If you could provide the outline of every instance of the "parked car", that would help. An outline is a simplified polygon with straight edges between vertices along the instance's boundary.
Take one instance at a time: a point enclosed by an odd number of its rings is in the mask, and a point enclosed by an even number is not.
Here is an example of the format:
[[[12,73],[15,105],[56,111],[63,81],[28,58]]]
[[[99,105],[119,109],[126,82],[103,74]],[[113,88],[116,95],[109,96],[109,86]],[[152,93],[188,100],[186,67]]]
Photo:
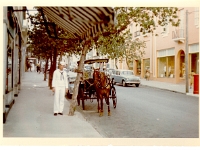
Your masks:
[[[140,77],[135,76],[133,72],[134,71],[128,70],[114,70],[112,71],[113,73],[111,74],[111,78],[114,79],[114,84],[118,83],[122,83],[123,86],[131,85],[135,84],[136,87],[139,87],[140,83]]]
[[[71,64],[69,67],[70,71],[76,72],[74,71],[77,69],[77,65],[75,64]]]
[[[107,74],[110,75],[114,74],[113,73],[114,70],[115,72],[115,69],[109,68],[107,70]]]
[[[92,65],[84,65],[84,70],[89,71],[87,70],[91,71],[92,69]]]
[[[67,72],[68,80],[68,91],[67,95],[70,99],[72,97],[73,93],[74,84],[76,79],[77,73],[75,72],[70,71],[67,69],[64,70]]]

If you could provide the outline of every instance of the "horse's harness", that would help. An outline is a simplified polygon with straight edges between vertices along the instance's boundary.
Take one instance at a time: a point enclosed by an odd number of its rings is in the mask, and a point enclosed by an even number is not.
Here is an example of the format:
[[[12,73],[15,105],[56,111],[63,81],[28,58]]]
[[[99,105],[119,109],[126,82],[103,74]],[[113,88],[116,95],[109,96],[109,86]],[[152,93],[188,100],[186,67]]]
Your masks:
[[[101,81],[101,77],[99,73],[98,76],[100,78],[97,79],[98,83],[97,81],[97,87],[101,89],[107,89],[107,88],[110,84],[109,83],[111,82],[109,82],[104,86],[102,86],[100,85]],[[107,79],[106,80],[108,79],[110,81],[108,77],[106,76]]]

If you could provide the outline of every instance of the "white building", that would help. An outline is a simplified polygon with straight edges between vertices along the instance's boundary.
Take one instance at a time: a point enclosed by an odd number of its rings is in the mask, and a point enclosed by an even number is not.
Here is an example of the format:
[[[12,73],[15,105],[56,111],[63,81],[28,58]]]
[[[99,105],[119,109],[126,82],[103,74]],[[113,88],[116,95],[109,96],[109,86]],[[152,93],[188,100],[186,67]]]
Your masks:
[[[25,71],[25,56],[26,50],[27,36],[27,32],[26,11],[26,7],[19,6],[13,7],[15,6],[4,6],[3,9],[3,123],[7,122],[6,121],[6,118],[15,101],[15,97],[17,97],[20,89],[21,79],[22,76]]]

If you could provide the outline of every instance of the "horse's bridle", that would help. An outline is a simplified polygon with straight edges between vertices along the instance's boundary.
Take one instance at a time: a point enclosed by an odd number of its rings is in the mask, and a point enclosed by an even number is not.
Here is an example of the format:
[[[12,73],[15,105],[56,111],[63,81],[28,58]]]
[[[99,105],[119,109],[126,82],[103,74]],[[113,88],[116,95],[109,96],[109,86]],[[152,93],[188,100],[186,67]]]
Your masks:
[[[101,82],[100,78],[101,79],[100,77],[101,77],[99,73],[98,76],[99,78],[97,79],[98,83],[97,81],[97,87],[103,89],[107,88],[109,85],[109,81],[105,86],[101,86],[100,84]],[[106,77],[108,80],[110,79],[106,76]],[[97,71],[96,70],[96,72],[97,72]],[[95,73],[95,72],[94,71],[94,73]]]

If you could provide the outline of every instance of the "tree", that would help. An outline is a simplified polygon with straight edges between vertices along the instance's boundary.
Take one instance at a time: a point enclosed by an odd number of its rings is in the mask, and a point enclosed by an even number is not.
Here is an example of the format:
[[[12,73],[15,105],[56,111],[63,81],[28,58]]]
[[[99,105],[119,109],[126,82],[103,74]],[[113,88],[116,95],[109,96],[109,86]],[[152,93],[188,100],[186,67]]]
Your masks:
[[[178,19],[177,12],[178,8],[174,7],[117,7],[116,6],[115,11],[117,15],[116,20],[117,24],[114,28],[110,28],[104,29],[108,31],[109,36],[104,36],[104,34],[101,34],[96,44],[98,52],[99,53],[103,55],[107,55],[108,57],[112,59],[117,58],[122,58],[120,59],[126,58],[126,62],[128,63],[134,59],[139,60],[141,59],[144,54],[144,50],[143,50],[146,46],[144,41],[141,41],[137,39],[136,40],[132,40],[132,35],[130,34],[130,30],[127,30],[127,28],[131,23],[135,23],[135,25],[140,27],[140,32],[143,34],[150,33],[154,33],[154,29],[155,31],[157,26],[164,26],[170,23],[174,26],[178,26],[180,22],[180,19]]]
[[[145,47],[144,42],[136,40],[137,41],[131,41],[130,35],[129,31],[126,31],[128,25],[132,22],[136,23],[136,26],[140,25],[140,30],[144,35],[146,32],[153,33],[157,26],[163,26],[170,23],[174,26],[178,26],[180,21],[177,17],[176,13],[178,9],[171,7],[170,8],[166,7],[115,7],[115,11],[117,15],[116,19],[117,23],[115,27],[105,27],[103,33],[97,33],[97,38],[88,40],[82,39],[81,38],[82,42],[77,41],[75,42],[70,39],[65,41],[68,49],[71,53],[80,52],[81,50],[81,55],[80,62],[78,66],[78,72],[76,80],[74,86],[75,86],[72,98],[72,102],[70,106],[69,115],[73,115],[75,110],[79,84],[81,73],[83,70],[83,66],[87,51],[91,46],[95,46],[100,54],[105,54],[109,56],[109,58],[120,58],[126,57],[127,60],[134,58],[138,58],[142,56],[143,51],[139,49]],[[52,44],[51,49],[58,45],[55,40],[52,42],[48,42],[46,45]],[[60,47],[55,49],[61,49]],[[157,18],[157,21],[154,19]]]
[[[180,22],[180,18],[179,20],[177,14],[178,8],[176,7],[116,7],[115,10],[117,14],[117,23],[118,23],[116,27],[120,30],[125,27],[126,27],[132,22],[136,23],[136,26],[141,26],[140,30],[144,35],[146,32],[151,33],[149,32],[153,33],[157,26],[164,26],[170,23],[173,26],[178,26]]]
[[[77,42],[76,41],[68,40],[66,39],[71,37],[70,34],[63,29],[61,27],[57,26],[56,31],[57,37],[51,36],[51,33],[56,33],[53,31],[55,31],[53,27],[54,24],[46,24],[44,23],[42,15],[40,11],[34,15],[30,15],[29,18],[30,19],[33,26],[33,27],[28,30],[29,40],[30,48],[31,46],[34,50],[32,52],[34,55],[38,57],[46,60],[46,65],[45,69],[44,80],[46,80],[46,73],[48,61],[50,58],[51,62],[51,65],[49,75],[49,84],[50,88],[52,88],[51,83],[52,85],[53,72],[56,68],[57,60],[57,56],[62,54],[66,52],[71,53],[75,53],[80,50],[76,47]],[[47,27],[50,32],[50,35],[48,34],[47,29]]]
[[[100,33],[98,39],[94,39],[88,44],[83,44],[82,55],[79,66],[78,70],[82,71],[81,68],[83,68],[83,64],[87,50],[91,45],[96,46],[97,52],[103,55],[107,55],[110,58],[114,59],[115,58],[126,58],[127,62],[134,58],[139,60],[143,56],[144,52],[141,48],[145,48],[145,42],[137,40],[133,41],[132,40],[129,29],[127,32],[126,30],[128,26],[132,21],[136,23],[136,26],[141,26],[140,30],[144,35],[147,31],[149,33],[153,33],[157,26],[163,26],[170,23],[174,26],[178,26],[180,21],[177,17],[176,13],[178,9],[173,7],[167,8],[169,7],[125,7],[115,7],[115,11],[117,15],[116,20],[118,24],[114,27],[108,27],[104,29],[104,32]],[[75,106],[76,102],[75,101],[77,97],[78,91],[78,87],[80,78],[79,73],[76,82],[72,98],[72,102],[70,106],[69,115],[73,115],[75,110]],[[155,18],[157,18],[157,23],[155,19]]]
[[[102,55],[106,55],[109,57],[107,58],[116,59],[121,58],[121,59],[125,58],[128,66],[129,66],[128,64],[134,60],[132,59],[139,60],[140,60],[143,55],[144,55],[144,48],[146,47],[146,43],[145,42],[138,39],[134,40],[132,40],[132,33],[131,35],[129,31],[130,30],[126,31],[117,36],[115,35],[111,35],[106,37],[102,36],[98,39],[97,43],[97,47],[98,53],[100,53]]]

